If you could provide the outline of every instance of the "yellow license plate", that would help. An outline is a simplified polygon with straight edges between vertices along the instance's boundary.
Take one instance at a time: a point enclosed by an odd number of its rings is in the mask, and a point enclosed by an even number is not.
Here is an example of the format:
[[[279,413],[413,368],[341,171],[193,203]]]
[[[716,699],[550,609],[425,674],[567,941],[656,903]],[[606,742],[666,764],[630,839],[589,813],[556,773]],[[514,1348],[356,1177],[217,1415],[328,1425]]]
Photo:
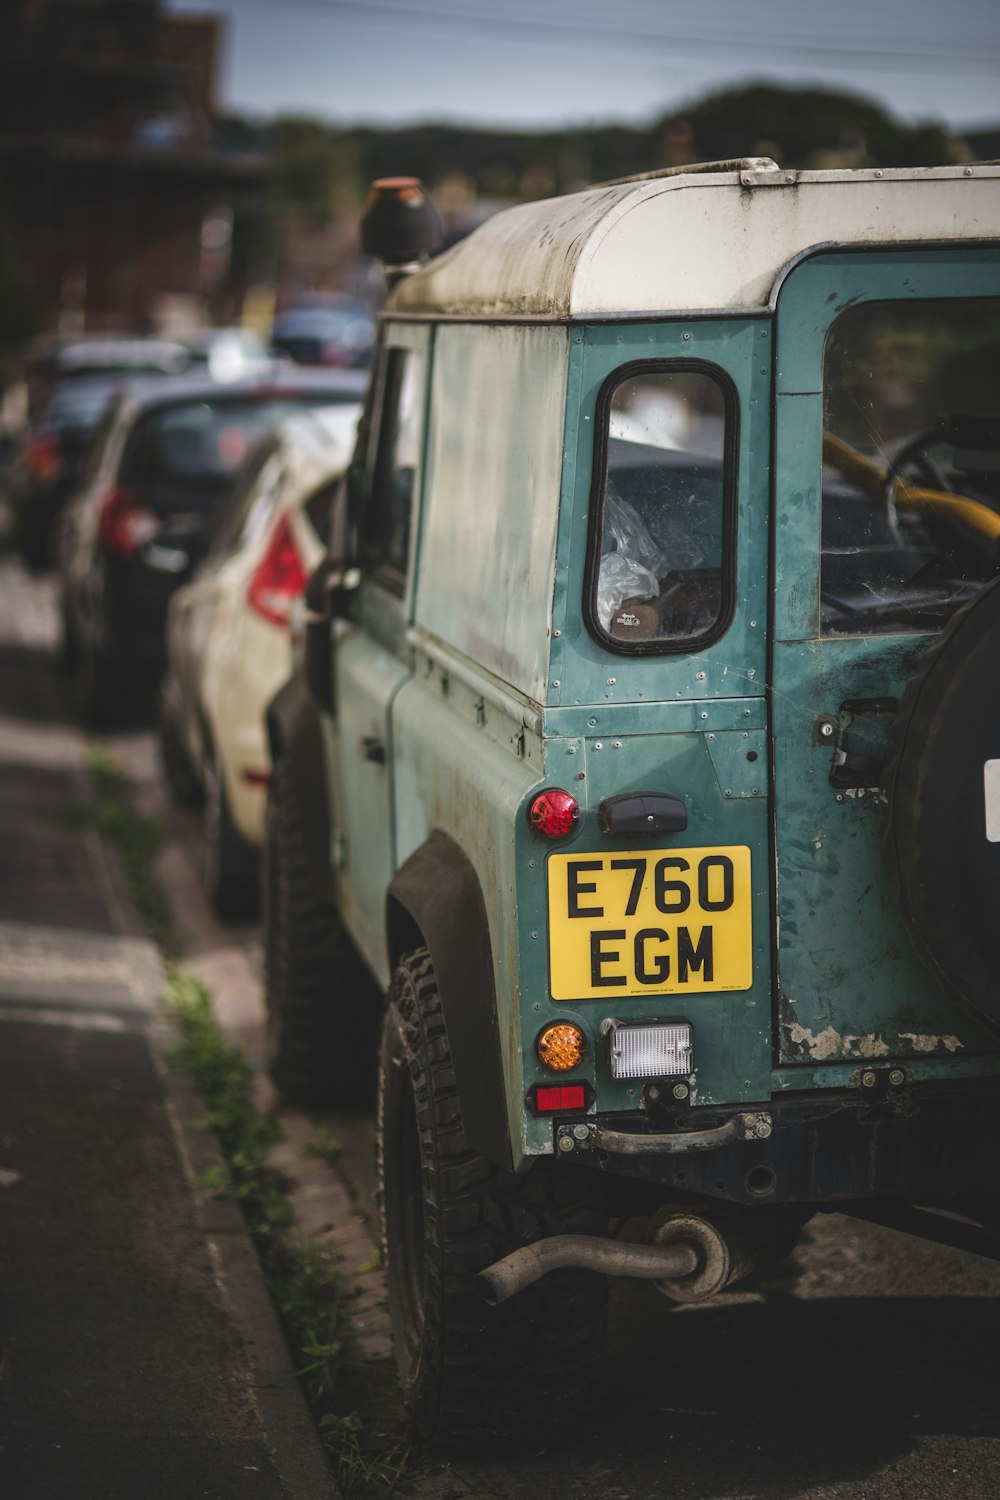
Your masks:
[[[550,971],[550,990],[554,1000],[746,990],[752,985],[751,863],[747,846],[549,856],[547,867]]]

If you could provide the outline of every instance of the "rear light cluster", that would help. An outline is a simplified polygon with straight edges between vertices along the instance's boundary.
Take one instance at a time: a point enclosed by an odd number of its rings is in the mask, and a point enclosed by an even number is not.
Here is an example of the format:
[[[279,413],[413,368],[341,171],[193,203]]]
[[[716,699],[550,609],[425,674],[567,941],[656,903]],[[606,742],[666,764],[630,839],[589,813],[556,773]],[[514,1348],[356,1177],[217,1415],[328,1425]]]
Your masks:
[[[536,1040],[536,1051],[543,1066],[553,1072],[568,1072],[578,1067],[584,1058],[587,1046],[586,1037],[580,1027],[570,1022],[558,1022],[546,1026]]]
[[[610,1059],[612,1076],[617,1079],[639,1079],[690,1075],[693,1067],[693,1037],[691,1024],[685,1020],[643,1023],[614,1023],[610,1029]]]
[[[537,1114],[546,1114],[567,1111],[581,1111],[587,1109],[587,1087],[583,1082],[553,1085],[537,1085],[534,1090],[534,1109]]]
[[[270,622],[282,627],[289,625],[292,604],[303,592],[308,578],[295,543],[288,517],[284,515],[273,532],[266,551],[250,581],[247,596],[250,607]]]
[[[99,533],[102,542],[110,551],[124,557],[132,557],[161,531],[161,520],[141,502],[133,490],[115,485],[105,496],[101,506],[99,522]]]
[[[529,805],[528,816],[531,827],[548,839],[562,838],[572,832],[579,820],[579,806],[573,795],[556,787],[539,793]]]
[[[36,434],[28,444],[24,452],[25,465],[32,478],[42,481],[49,481],[58,477],[62,468],[62,461],[57,440],[51,434]]]

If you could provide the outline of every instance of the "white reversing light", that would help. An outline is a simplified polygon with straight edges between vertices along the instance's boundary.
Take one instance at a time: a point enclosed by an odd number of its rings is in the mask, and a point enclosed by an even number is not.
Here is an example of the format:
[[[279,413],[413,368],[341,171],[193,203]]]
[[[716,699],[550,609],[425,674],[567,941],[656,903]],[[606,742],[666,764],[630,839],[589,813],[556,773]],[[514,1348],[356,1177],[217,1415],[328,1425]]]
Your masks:
[[[612,1076],[618,1079],[641,1079],[690,1074],[692,1070],[692,1026],[684,1020],[641,1024],[614,1023],[610,1029],[610,1056]]]

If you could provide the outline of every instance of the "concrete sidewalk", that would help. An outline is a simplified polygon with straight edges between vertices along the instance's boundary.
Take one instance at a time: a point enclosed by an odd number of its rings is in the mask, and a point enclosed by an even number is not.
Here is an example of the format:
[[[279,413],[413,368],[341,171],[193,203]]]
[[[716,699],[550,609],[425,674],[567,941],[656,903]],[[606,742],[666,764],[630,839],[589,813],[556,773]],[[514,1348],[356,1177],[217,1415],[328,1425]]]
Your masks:
[[[316,1500],[336,1492],[238,1210],[213,1200],[196,1186],[203,1169],[218,1160],[213,1142],[196,1129],[201,1109],[186,1080],[170,1075],[161,1063],[166,1024],[158,1007],[162,978],[157,955],[141,930],[115,862],[81,816],[87,793],[82,736],[61,716],[51,670],[52,602],[7,559],[0,559],[0,1067],[0,1487],[6,1500],[73,1500],[96,1494],[108,1499]]]

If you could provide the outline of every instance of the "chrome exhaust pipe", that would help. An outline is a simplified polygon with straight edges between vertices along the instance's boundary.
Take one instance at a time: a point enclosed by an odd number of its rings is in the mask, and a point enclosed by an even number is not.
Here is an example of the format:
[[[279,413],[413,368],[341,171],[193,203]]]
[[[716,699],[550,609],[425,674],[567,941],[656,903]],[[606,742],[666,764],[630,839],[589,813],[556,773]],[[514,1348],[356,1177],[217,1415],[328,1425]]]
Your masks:
[[[653,1243],[637,1244],[593,1236],[566,1234],[544,1239],[518,1249],[478,1274],[476,1287],[489,1305],[496,1307],[550,1271],[574,1266],[608,1275],[654,1280],[660,1292],[672,1300],[685,1303],[704,1301],[753,1270],[776,1236],[772,1223],[735,1220],[721,1226],[701,1217],[670,1210],[650,1224]]]
[[[520,1248],[487,1268],[477,1276],[477,1288],[490,1306],[499,1305],[552,1270],[567,1267],[583,1268],[605,1274],[657,1280],[688,1277],[698,1269],[699,1259],[697,1250],[692,1244],[646,1245],[620,1242],[597,1236],[566,1234],[551,1237]]]

